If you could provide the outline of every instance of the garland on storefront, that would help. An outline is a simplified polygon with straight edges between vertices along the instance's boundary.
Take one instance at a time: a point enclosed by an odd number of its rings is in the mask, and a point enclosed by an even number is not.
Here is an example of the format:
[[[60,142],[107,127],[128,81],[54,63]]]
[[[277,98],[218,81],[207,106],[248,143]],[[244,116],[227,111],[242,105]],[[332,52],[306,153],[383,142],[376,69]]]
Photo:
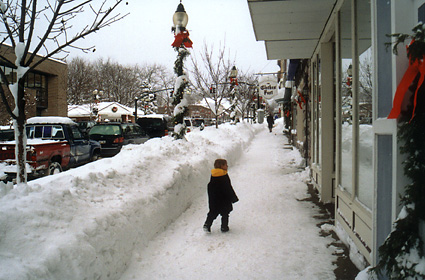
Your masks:
[[[396,40],[393,50],[397,55],[397,45],[408,39],[413,40],[407,47],[407,53],[409,60],[409,66],[397,89],[393,104],[393,108],[388,118],[397,118],[399,123],[398,138],[401,144],[400,152],[407,157],[403,162],[405,176],[412,182],[405,187],[405,192],[401,199],[402,209],[395,223],[394,229],[379,250],[380,261],[372,270],[381,275],[385,270],[390,279],[425,279],[425,250],[423,238],[425,234],[425,108],[425,87],[423,83],[424,78],[425,54],[424,27],[421,23],[413,29],[413,35],[401,34],[393,34]]]

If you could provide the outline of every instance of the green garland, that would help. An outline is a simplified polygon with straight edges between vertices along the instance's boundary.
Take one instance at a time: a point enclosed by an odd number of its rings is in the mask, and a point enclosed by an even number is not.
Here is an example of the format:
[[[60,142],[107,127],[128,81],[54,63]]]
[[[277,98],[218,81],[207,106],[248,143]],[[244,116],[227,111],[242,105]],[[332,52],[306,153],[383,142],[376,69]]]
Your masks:
[[[380,259],[378,263],[372,270],[381,275],[384,270],[391,279],[425,279],[425,260],[424,243],[422,239],[425,232],[421,231],[421,226],[425,228],[425,125],[425,114],[424,103],[419,103],[425,99],[421,96],[419,96],[418,108],[413,119],[409,122],[404,122],[399,125],[398,132],[398,138],[402,145],[400,149],[401,154],[406,155],[406,159],[403,163],[405,176],[410,179],[411,183],[406,186],[404,196],[401,197],[401,202],[402,210],[395,224],[394,230],[390,234],[384,243],[379,249],[379,253]],[[407,51],[410,62],[423,58],[425,52],[424,33],[424,26],[420,24],[413,29],[413,35],[401,34],[390,35],[397,38],[393,50],[397,55],[397,45],[410,38],[414,40],[409,46]],[[425,86],[419,90],[419,95],[425,94]]]
[[[186,115],[188,110],[187,105],[183,104],[184,105],[180,104],[184,97],[184,92],[189,83],[190,82],[186,81],[181,83],[179,88],[174,92],[173,97],[172,105],[176,106],[181,105],[183,106],[183,110],[181,110],[173,116],[173,121],[175,125],[180,125],[184,127],[178,131],[174,131],[172,136],[176,139],[183,139],[186,132],[184,120],[184,116]],[[179,48],[174,48],[178,53],[177,58],[175,62],[174,69],[175,74],[176,72],[177,77],[184,75],[184,61],[190,53],[183,45]]]
[[[414,35],[409,34],[395,33],[397,34],[386,35],[389,37],[393,37],[397,40],[394,43],[393,52],[394,54],[398,55],[398,50],[397,48],[400,43],[404,43],[407,40],[413,40],[413,42],[409,45],[407,50],[407,54],[411,62],[414,62],[419,59],[422,59],[425,51],[425,27],[422,23],[418,23],[412,30]],[[386,43],[387,46],[391,46],[393,43]]]
[[[398,139],[404,143],[400,150],[401,153],[407,155],[407,159],[403,162],[405,175],[410,179],[412,183],[408,184],[405,189],[405,195],[401,198],[402,212],[395,224],[395,228],[391,233],[379,250],[380,261],[374,269],[380,274],[385,269],[388,275],[392,279],[405,279],[410,276],[413,279],[425,279],[424,269],[420,269],[418,265],[421,259],[425,263],[423,247],[423,242],[420,235],[420,223],[425,221],[425,144],[425,114],[421,113],[416,115],[411,122],[405,122],[399,128]]]
[[[232,125],[236,123],[236,113],[237,105],[236,90],[234,87],[231,91],[231,96],[230,94],[231,101],[231,105],[229,109],[231,113],[230,117]]]

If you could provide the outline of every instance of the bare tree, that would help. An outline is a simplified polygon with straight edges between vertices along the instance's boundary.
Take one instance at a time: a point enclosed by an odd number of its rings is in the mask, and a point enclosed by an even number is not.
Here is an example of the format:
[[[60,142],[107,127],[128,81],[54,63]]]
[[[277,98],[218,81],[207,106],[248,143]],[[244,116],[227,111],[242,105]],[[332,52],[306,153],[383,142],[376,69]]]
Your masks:
[[[26,147],[25,126],[26,118],[25,109],[26,103],[25,86],[24,82],[29,72],[50,58],[65,58],[69,48],[75,48],[85,51],[92,51],[95,47],[83,48],[74,45],[77,41],[125,17],[125,15],[112,13],[123,0],[117,0],[108,7],[106,0],[96,7],[93,0],[65,0],[49,1],[25,0],[0,0],[0,21],[4,27],[0,32],[0,48],[6,43],[9,43],[15,52],[16,60],[11,61],[1,54],[0,58],[10,65],[15,65],[18,74],[16,83],[11,84],[1,67],[0,75],[6,88],[10,88],[14,100],[15,108],[13,109],[7,101],[5,90],[0,85],[0,94],[7,111],[14,121],[16,145],[16,162],[18,166],[17,183],[26,183]],[[90,23],[74,34],[71,25],[77,19],[91,19]],[[92,17],[82,14],[86,8],[93,13]],[[35,34],[41,30],[45,31],[41,34]]]
[[[256,91],[258,83],[258,78],[251,73],[243,73],[242,74],[240,70],[238,76],[238,84],[236,98],[236,108],[240,113],[243,120],[248,113],[248,112],[254,102],[254,98],[256,94]]]
[[[203,49],[200,54],[201,58],[201,64],[198,63],[196,56],[191,56],[193,80],[192,83],[196,89],[196,93],[202,96],[210,110],[213,112],[217,121],[222,111],[222,105],[226,98],[230,96],[232,88],[228,78],[231,70],[235,63],[228,58],[225,47],[220,48],[216,54],[213,47],[208,47],[205,43]],[[218,122],[215,123],[218,129]]]
[[[94,73],[93,65],[81,58],[78,57],[71,60],[68,64],[68,69],[67,98],[68,104],[83,104],[90,100],[92,96],[91,92],[93,91],[94,87],[92,78]]]
[[[153,101],[145,102],[142,97],[146,93],[155,93],[157,97],[155,102],[165,104],[169,108],[170,98],[167,94],[174,83],[172,75],[164,66],[156,64],[146,64],[142,66],[137,65],[129,66],[122,65],[109,59],[105,60],[101,58],[93,62],[85,61],[78,57],[71,60],[68,66],[68,104],[85,104],[93,102],[93,90],[102,91],[101,100],[105,101],[118,102],[127,106],[132,107],[137,97],[139,105],[150,105],[151,109],[156,107]]]
[[[157,98],[158,106],[164,106],[166,110],[165,112],[166,114],[171,116],[172,114],[171,105],[172,99],[171,101],[171,96],[172,90],[170,89],[174,87],[175,79],[170,71],[167,71],[165,67],[163,67],[159,69],[158,76],[158,84],[159,88],[155,89]]]
[[[124,66],[107,58],[106,62],[102,59],[99,59],[94,66],[96,73],[95,72],[96,81],[94,84],[95,89],[102,90],[103,92],[103,100],[118,102],[125,105],[131,105],[137,92],[139,87],[138,74],[139,70],[137,66]]]

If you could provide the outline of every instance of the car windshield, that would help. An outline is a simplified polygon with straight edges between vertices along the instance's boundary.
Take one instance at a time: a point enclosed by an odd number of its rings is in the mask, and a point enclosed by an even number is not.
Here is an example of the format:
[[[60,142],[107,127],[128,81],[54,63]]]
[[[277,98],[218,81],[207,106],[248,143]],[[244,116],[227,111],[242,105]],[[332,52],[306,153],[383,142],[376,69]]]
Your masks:
[[[117,125],[111,124],[109,125],[96,125],[92,127],[89,133],[89,135],[99,134],[104,135],[120,135],[121,133],[121,129],[120,125],[116,124]]]
[[[156,118],[140,118],[138,122],[140,126],[144,127],[145,128],[158,128],[162,126],[162,119]]]

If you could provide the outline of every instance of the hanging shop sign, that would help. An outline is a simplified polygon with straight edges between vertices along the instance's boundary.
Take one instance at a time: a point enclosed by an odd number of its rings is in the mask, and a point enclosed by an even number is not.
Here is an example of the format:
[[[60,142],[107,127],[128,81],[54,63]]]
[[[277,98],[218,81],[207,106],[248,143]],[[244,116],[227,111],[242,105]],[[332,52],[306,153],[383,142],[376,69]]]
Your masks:
[[[267,99],[271,99],[277,96],[278,92],[278,85],[276,77],[272,76],[262,76],[259,82],[259,93],[263,98]]]

